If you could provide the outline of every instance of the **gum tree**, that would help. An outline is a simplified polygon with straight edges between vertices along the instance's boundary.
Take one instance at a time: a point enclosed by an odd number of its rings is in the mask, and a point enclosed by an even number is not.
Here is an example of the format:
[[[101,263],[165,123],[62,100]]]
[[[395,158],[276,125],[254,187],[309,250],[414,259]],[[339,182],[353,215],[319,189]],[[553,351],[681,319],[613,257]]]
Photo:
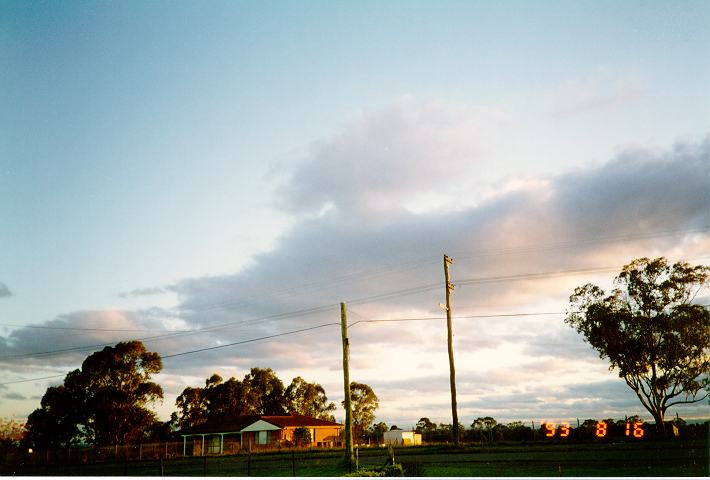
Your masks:
[[[665,434],[664,416],[668,408],[674,405],[698,402],[709,396],[704,390],[708,385],[710,330],[710,312],[704,306],[692,303],[699,290],[708,284],[710,268],[702,265],[692,266],[685,261],[669,265],[665,258],[640,258],[625,266],[615,280],[615,287],[608,296],[599,286],[588,284],[577,288],[570,298],[571,308],[565,321],[583,335],[601,357],[610,360],[610,370],[618,369],[618,374],[635,393],[644,407],[655,419],[658,431]]]

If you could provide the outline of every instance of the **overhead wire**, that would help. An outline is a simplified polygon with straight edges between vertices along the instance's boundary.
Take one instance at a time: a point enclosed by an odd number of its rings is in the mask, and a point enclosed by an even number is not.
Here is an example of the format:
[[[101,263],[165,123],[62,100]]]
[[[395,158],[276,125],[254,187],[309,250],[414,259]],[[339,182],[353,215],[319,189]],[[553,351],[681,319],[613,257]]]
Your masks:
[[[339,326],[341,323],[333,322],[317,325],[295,330],[245,340],[172,354],[166,355],[162,355],[161,359],[166,359],[225,348],[240,345],[306,332],[330,326]],[[349,312],[364,319],[348,324],[348,329],[359,324],[368,323],[405,322],[416,321],[446,320],[446,317],[428,317],[373,319],[369,319],[350,308]],[[461,319],[515,317],[544,316],[565,314],[568,312],[516,312],[518,313],[466,315],[451,317],[454,319]],[[66,375],[64,374],[50,376],[4,382],[0,382],[0,386],[62,377]],[[564,345],[561,343],[556,343],[547,342],[543,343],[535,343],[535,345]],[[710,304],[699,304],[707,308]]]
[[[483,249],[472,253],[466,250],[452,252],[459,260],[479,257],[505,255],[521,253],[530,253],[552,249],[599,243],[645,239],[683,234],[710,232],[710,226],[703,226],[692,229],[667,230],[638,234],[618,236],[600,237],[589,240],[560,242],[544,245],[532,245],[517,247],[494,249]],[[183,309],[192,313],[201,313],[223,308],[246,304],[248,299],[274,297],[284,293],[288,294],[299,289],[326,284],[331,285],[345,279],[352,278],[362,279],[371,277],[410,269],[417,266],[431,263],[440,262],[439,258],[420,258],[399,264],[399,268],[393,270],[392,265],[381,266],[373,269],[350,272],[333,278],[307,283],[281,290],[256,294],[229,302],[224,302],[199,308],[187,308]],[[123,331],[122,329],[115,329],[80,327],[56,327],[14,324],[5,324],[1,326],[13,326],[26,328],[86,331]],[[147,329],[126,329],[125,331],[164,331],[170,334],[198,332],[194,328],[181,331],[175,330]],[[508,276],[497,279],[488,278],[461,280],[457,284],[465,284],[485,281],[489,282],[506,280],[512,277]],[[425,287],[436,288],[437,283]],[[385,298],[391,294],[382,294]],[[355,299],[356,303],[363,299]],[[413,287],[415,289],[423,287]]]
[[[215,346],[198,349],[167,355],[160,356],[162,359],[166,359],[186,355],[207,351],[215,350],[254,342],[269,339],[306,332],[330,326],[338,326],[341,324],[334,322],[327,323],[300,329],[287,332],[283,332],[257,338],[239,341]]]
[[[290,312],[268,315],[249,319],[225,323],[217,325],[162,335],[133,339],[143,342],[147,342],[203,333],[211,332],[222,329],[244,324],[276,319],[281,319],[310,314],[323,312],[335,307],[335,305],[326,305],[317,307]],[[7,355],[0,356],[0,360],[25,358],[73,352],[83,351],[110,346],[116,342],[112,343],[105,343],[66,348],[47,351]]]
[[[297,334],[330,326],[339,326],[341,323],[333,322],[317,325],[304,328],[255,338],[208,347],[167,355],[161,355],[161,360],[208,351],[216,350],[234,346],[246,344],[291,335]],[[65,376],[65,374],[27,379],[18,380],[6,382],[1,382],[0,386],[11,384],[28,382],[56,378]]]
[[[296,316],[322,312],[337,306],[336,303],[297,311],[271,315],[219,324],[198,329],[187,330],[156,336],[137,339],[146,342],[216,331],[238,325],[242,325],[267,320],[281,319]],[[454,285],[463,285],[539,279],[571,275],[578,275],[588,273],[600,273],[617,270],[621,266],[597,267],[596,268],[542,272],[502,276],[469,278],[456,281]],[[354,305],[370,303],[375,301],[391,299],[425,292],[440,288],[441,284],[439,282],[350,300],[347,304]],[[114,343],[105,343],[94,345],[68,348],[49,351],[0,356],[0,360],[12,358],[24,358],[88,350],[112,345]]]
[[[394,269],[392,264],[358,271],[353,271],[331,278],[305,283],[279,290],[273,290],[269,292],[261,292],[245,297],[197,308],[186,308],[182,310],[194,313],[199,313],[250,304],[248,300],[278,297],[285,294],[290,296],[299,290],[325,285],[334,286],[352,278],[360,280],[398,272],[407,271],[422,265],[437,263],[441,260],[438,256],[433,258],[428,256],[398,263]],[[466,250],[452,252],[452,255],[457,255],[459,259],[516,254],[533,253],[539,251],[583,245],[652,238],[710,231],[710,225],[691,229],[667,230],[638,234],[604,237],[589,240],[560,242],[544,245],[530,245],[518,247],[504,248],[484,249],[473,252]]]

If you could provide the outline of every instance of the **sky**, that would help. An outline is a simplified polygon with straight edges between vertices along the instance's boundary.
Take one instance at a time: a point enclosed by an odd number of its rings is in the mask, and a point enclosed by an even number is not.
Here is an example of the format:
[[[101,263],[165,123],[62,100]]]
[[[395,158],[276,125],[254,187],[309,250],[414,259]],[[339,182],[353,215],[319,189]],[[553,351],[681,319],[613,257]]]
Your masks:
[[[451,423],[442,255],[451,256],[452,306],[459,420],[468,427],[478,416],[530,422],[648,415],[623,381],[564,320],[574,287],[592,282],[608,290],[616,273],[634,258],[659,256],[710,266],[710,59],[710,4],[702,1],[466,1],[54,2],[0,1],[0,410],[0,417],[22,419],[38,407],[43,393],[96,349],[137,338],[164,357],[164,369],[155,379],[164,387],[165,400],[153,408],[167,420],[182,389],[201,385],[213,373],[241,379],[251,367],[272,368],[287,385],[296,375],[322,385],[344,419],[339,303],[346,302],[351,350],[350,379],[370,385],[381,400],[376,420],[409,428],[424,416],[438,423]],[[710,418],[707,401],[676,409],[683,418]],[[710,290],[698,291],[696,302],[710,305]]]

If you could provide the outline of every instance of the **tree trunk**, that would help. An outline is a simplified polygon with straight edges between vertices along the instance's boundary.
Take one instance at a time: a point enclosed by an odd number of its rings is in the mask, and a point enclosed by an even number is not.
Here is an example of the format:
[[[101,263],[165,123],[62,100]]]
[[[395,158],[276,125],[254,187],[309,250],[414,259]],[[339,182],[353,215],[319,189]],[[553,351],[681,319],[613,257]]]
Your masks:
[[[666,438],[667,434],[665,426],[664,417],[664,411],[660,410],[656,412],[653,412],[653,416],[656,423],[656,431],[664,438]]]

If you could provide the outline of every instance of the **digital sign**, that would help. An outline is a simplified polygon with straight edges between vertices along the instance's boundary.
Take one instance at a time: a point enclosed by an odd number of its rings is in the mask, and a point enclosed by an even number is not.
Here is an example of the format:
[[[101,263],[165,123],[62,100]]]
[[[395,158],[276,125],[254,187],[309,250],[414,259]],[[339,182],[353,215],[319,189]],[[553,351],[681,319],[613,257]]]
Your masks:
[[[546,438],[569,438],[572,432],[572,428],[569,423],[565,422],[558,423],[554,422],[541,422],[541,427]],[[638,439],[644,438],[645,433],[644,426],[644,422],[638,421],[626,421],[624,427],[624,435],[629,438]],[[593,428],[594,436],[599,439],[603,439],[609,436],[612,426],[617,430],[619,435],[622,433],[619,430],[620,424],[610,425],[603,421],[597,421]]]

